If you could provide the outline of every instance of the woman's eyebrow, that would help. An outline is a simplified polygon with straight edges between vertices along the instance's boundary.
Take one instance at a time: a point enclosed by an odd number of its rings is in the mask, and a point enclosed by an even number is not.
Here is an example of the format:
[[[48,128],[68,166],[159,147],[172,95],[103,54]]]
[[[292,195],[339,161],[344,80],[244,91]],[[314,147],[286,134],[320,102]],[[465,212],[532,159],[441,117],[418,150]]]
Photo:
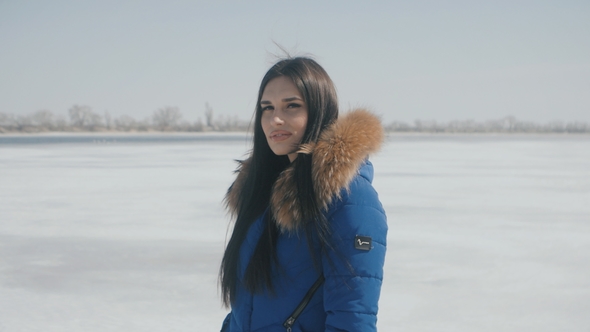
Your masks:
[[[293,96],[295,97],[291,97],[283,99],[284,102],[289,102],[294,100],[298,100],[303,101],[303,99],[302,98],[298,96]]]
[[[285,98],[281,101],[286,102],[288,102],[296,100],[304,101],[303,100],[301,97],[298,96],[294,96],[292,97]],[[266,100],[262,100],[261,99],[260,104],[272,104],[271,101]]]

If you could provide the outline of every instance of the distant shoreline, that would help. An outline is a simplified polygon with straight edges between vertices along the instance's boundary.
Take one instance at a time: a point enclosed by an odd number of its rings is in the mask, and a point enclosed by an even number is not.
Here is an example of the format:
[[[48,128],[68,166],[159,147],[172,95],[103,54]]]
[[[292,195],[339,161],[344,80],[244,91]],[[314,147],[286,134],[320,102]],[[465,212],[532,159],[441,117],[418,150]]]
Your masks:
[[[195,132],[171,131],[139,131],[135,132],[113,131],[77,131],[73,132],[67,131],[46,131],[44,132],[6,132],[4,133],[0,132],[0,137],[8,137],[15,136],[13,137],[32,136],[62,136],[66,137],[71,136],[73,137],[78,136],[150,136],[224,136],[241,135],[246,136],[250,134],[248,132],[234,131],[236,132],[223,131]]]
[[[201,132],[197,133],[173,132],[143,132],[139,133],[113,132],[46,132],[42,133],[18,133],[4,134],[0,135],[0,146],[15,145],[32,145],[55,144],[143,144],[172,143],[217,142],[248,142],[250,136],[245,132],[209,132],[205,133]]]
[[[194,132],[190,133],[182,132],[142,132],[138,133],[120,132],[46,132],[44,133],[17,133],[0,135],[0,147],[17,146],[66,145],[83,145],[172,144],[192,144],[211,143],[234,144],[251,144],[252,140],[251,134],[246,132]],[[425,133],[392,132],[386,133],[385,144],[394,144],[398,142],[411,142],[454,141],[459,143],[503,141],[510,142],[539,141],[585,141],[590,140],[590,135],[583,133],[451,133]]]
[[[179,131],[173,132],[151,131],[132,132],[110,131],[79,131],[75,132],[49,131],[47,132],[14,132],[0,133],[0,138],[5,137],[102,137],[106,136],[111,137],[130,137],[134,136],[141,137],[155,136],[166,137],[222,137],[241,136],[245,137],[253,135],[249,132],[238,131],[232,132],[219,132],[215,131],[205,132],[187,132]],[[418,137],[423,136],[556,136],[571,137],[578,136],[582,137],[589,136],[589,132],[504,132],[499,131],[481,132],[432,132],[424,131],[420,132],[408,131],[385,131],[385,136],[414,136]]]
[[[32,132],[24,132],[15,131],[11,132],[0,132],[0,137],[45,136],[62,136],[66,137],[70,136],[74,137],[87,136],[209,136],[213,137],[218,136],[235,136],[239,135],[246,136],[252,135],[252,132],[242,131],[201,131],[197,132],[187,131],[54,131]],[[533,135],[552,136],[588,136],[590,132],[563,132],[541,131],[395,131],[385,130],[386,136],[447,136],[451,135],[472,136],[480,135],[485,136],[504,135],[508,136],[521,135],[529,136]]]

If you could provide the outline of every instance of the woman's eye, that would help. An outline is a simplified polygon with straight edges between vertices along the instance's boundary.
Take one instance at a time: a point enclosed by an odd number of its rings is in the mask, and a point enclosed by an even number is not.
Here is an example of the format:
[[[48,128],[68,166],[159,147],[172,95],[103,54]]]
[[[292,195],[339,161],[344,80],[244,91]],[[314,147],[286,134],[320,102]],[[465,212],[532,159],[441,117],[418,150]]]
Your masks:
[[[271,106],[262,106],[262,111],[272,110],[274,108]]]
[[[288,108],[296,108],[301,107],[301,105],[296,103],[292,103],[288,105]]]

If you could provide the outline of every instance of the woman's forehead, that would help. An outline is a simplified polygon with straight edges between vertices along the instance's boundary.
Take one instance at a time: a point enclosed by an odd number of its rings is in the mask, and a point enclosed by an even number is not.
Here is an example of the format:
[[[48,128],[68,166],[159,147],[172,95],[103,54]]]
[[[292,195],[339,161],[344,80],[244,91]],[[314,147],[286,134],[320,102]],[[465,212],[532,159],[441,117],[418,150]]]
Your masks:
[[[287,77],[283,76],[279,76],[269,81],[265,87],[262,96],[261,101],[279,100],[288,99],[298,99],[303,100],[303,96],[297,87],[291,79]]]

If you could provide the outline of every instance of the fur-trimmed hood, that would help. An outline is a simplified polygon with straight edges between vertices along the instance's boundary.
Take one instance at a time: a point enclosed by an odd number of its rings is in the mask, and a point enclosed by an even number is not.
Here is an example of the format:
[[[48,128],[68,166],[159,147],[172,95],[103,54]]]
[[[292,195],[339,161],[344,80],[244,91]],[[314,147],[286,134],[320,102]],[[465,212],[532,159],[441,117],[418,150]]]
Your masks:
[[[325,210],[334,199],[339,199],[341,190],[348,189],[350,183],[369,154],[378,151],[384,138],[384,132],[379,118],[365,109],[357,109],[343,115],[332,125],[322,133],[317,143],[301,145],[297,153],[312,154],[312,174],[316,198],[319,207]],[[270,208],[279,227],[282,231],[292,231],[298,228],[301,222],[301,213],[297,195],[297,188],[294,178],[294,171],[293,166],[289,166],[281,173],[273,186],[270,201]],[[225,200],[229,212],[235,215],[237,211],[238,196],[244,184],[249,168],[250,158],[241,163],[236,180],[228,191]]]

